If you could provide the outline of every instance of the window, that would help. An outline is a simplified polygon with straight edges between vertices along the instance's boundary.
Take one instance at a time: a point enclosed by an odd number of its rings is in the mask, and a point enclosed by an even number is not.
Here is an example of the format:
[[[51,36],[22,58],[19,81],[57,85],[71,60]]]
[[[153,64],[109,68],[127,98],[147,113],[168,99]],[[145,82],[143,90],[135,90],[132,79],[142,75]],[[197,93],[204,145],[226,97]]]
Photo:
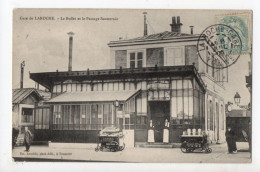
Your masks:
[[[137,66],[138,68],[142,68],[143,66],[143,53],[142,52],[138,52],[137,55]]]
[[[193,97],[193,92],[198,91],[195,89],[193,90],[194,86],[193,88],[192,80],[188,80],[184,79],[185,80],[173,80],[172,83],[172,90],[171,107],[172,105],[171,115],[172,123],[175,125],[183,125],[191,127],[196,127],[202,122],[198,119],[199,115],[198,108],[194,106],[199,106],[198,98]],[[195,118],[195,112],[198,120],[194,122]]]
[[[130,53],[129,54],[129,67],[132,68],[142,68],[143,66],[143,59],[144,53],[142,52],[132,52]]]
[[[35,129],[49,129],[49,108],[36,108],[35,111]]]
[[[104,128],[105,127],[115,124],[115,120],[114,122],[115,117],[112,108],[113,104],[83,104],[79,105],[54,105],[53,116],[53,129],[56,130],[94,130],[98,129],[100,130]],[[48,113],[46,110],[42,111],[37,109],[36,114],[38,114],[36,117],[37,120],[35,124],[36,124],[39,129],[39,125],[38,123],[39,119],[43,119],[47,115],[46,119],[47,121],[44,121],[45,125],[50,124],[46,122],[49,121],[49,110]],[[46,127],[44,128],[48,127],[50,126],[44,126]]]
[[[31,108],[22,108],[22,117],[21,122],[24,123],[33,123],[33,109]]]
[[[54,129],[61,129],[62,126],[59,124],[62,124],[61,111],[61,106],[59,105],[54,105],[53,114],[53,123],[57,125],[54,125]]]
[[[130,53],[130,68],[135,68],[135,53]]]

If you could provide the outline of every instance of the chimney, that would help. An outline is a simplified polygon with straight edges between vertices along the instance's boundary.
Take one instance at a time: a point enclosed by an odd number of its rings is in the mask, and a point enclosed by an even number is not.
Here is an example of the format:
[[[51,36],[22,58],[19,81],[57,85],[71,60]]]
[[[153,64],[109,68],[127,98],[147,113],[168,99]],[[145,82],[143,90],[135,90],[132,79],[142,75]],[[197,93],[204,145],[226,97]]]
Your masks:
[[[70,32],[68,33],[69,37],[69,58],[68,71],[71,72],[72,70],[72,55],[73,41],[73,37],[74,33],[72,32]]]
[[[174,15],[172,18],[172,24],[170,24],[171,28],[171,31],[174,32],[181,33],[181,26],[184,24],[180,23],[180,16],[177,16],[177,24],[176,22],[176,18]]]
[[[146,16],[147,12],[143,12],[144,16],[144,36],[147,36],[147,31],[148,33],[147,28],[147,21]]]
[[[190,26],[190,34],[193,35],[193,30],[194,26]]]
[[[39,83],[35,82],[35,89],[39,90]]]
[[[20,88],[23,88],[23,82],[24,72],[25,62],[24,60],[21,64],[21,69],[20,82]]]

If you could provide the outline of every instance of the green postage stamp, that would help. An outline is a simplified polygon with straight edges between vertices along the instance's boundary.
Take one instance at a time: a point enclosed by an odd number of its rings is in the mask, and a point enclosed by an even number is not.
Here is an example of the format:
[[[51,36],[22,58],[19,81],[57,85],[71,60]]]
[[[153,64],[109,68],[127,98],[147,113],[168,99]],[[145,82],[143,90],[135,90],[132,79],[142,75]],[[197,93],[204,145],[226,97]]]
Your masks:
[[[242,43],[242,49],[241,53],[244,54],[252,53],[251,52],[251,45],[250,43],[252,38],[251,37],[251,31],[252,27],[250,23],[251,23],[252,17],[252,10],[249,14],[249,12],[245,13],[239,13],[241,14],[236,13],[221,15],[217,15],[216,18],[216,23],[219,24],[224,24],[229,26],[233,28],[239,35],[241,39]]]

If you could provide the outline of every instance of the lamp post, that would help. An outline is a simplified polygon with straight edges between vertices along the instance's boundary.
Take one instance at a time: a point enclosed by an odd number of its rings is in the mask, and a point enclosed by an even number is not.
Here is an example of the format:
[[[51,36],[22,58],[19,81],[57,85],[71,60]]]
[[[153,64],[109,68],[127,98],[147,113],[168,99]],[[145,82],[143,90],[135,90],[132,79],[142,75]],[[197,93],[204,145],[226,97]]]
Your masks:
[[[239,106],[241,97],[237,91],[234,97],[234,102],[237,103],[235,104]]]
[[[237,91],[234,97],[234,101],[238,107],[242,108],[248,111],[249,110],[251,109],[249,105],[248,106],[240,105],[240,101],[241,97]],[[249,144],[250,158],[252,154],[251,153],[251,136],[252,130],[251,132],[252,128],[251,126],[252,124],[252,113],[250,116],[250,120],[248,126],[249,132],[247,138],[247,140]]]

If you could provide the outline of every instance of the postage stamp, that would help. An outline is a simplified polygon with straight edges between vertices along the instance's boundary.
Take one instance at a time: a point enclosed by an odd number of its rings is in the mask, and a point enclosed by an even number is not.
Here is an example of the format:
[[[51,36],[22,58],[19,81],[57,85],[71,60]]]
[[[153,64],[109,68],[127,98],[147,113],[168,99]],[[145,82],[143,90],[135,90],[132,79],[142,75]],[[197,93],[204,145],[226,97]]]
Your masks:
[[[219,15],[215,17],[216,19],[216,23],[219,24],[224,24],[229,26],[233,28],[239,35],[243,43],[242,48],[242,54],[246,54],[251,53],[251,43],[250,45],[251,39],[251,24],[250,26],[251,20],[251,16],[253,16],[249,13],[242,13],[238,14],[234,13],[236,14],[231,14]]]
[[[235,30],[231,27],[227,25],[221,24],[215,24],[217,25],[212,25],[206,28],[200,35],[197,44],[198,54],[202,61],[209,66],[214,68],[219,69],[225,68],[230,66],[236,62],[240,56],[242,49],[242,41],[237,31]],[[217,62],[216,58],[219,57],[225,63],[220,63],[220,61]],[[206,58],[203,58],[205,54],[204,54],[206,50]]]

